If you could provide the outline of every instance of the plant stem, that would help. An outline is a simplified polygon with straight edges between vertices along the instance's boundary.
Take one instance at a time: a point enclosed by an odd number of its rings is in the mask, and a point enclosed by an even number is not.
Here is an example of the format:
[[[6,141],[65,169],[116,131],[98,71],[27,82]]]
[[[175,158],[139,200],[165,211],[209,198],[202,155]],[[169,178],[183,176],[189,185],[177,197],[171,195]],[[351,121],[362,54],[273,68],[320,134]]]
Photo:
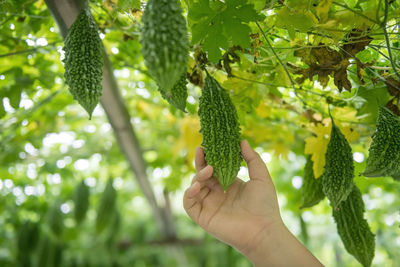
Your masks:
[[[380,24],[384,34],[386,44],[389,57],[393,70],[398,78],[400,79],[400,75],[397,70],[396,66],[394,62],[393,57],[391,50],[390,41],[386,28],[387,20],[388,16],[388,12],[389,6],[388,0],[385,0],[385,8],[384,19],[382,23]]]
[[[287,68],[283,62],[281,60],[272,46],[270,42],[266,36],[265,33],[260,26],[258,22],[256,22],[256,26],[257,25],[265,40],[268,45],[275,56],[287,75],[294,90],[294,92],[297,98],[302,102],[304,106],[308,106],[308,104],[299,96],[293,80]]]

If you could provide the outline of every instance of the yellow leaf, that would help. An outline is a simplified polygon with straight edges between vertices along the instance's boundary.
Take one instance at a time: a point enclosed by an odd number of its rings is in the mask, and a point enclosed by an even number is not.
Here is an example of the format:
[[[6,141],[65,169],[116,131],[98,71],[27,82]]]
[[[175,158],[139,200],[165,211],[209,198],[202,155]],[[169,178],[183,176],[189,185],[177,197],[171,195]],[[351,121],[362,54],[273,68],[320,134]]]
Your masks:
[[[325,156],[330,137],[331,126],[329,122],[328,124],[319,124],[311,126],[311,131],[316,135],[305,139],[305,154],[311,154],[311,158],[313,162],[313,166],[314,176],[318,179],[322,174],[324,169],[325,163]]]
[[[314,134],[314,136],[308,137],[305,141],[305,154],[310,154],[313,162],[313,167],[314,175],[317,179],[323,174],[325,163],[325,156],[328,144],[330,140],[331,127],[332,127],[330,119],[324,119],[322,123],[323,124],[311,125],[310,129]],[[350,126],[346,126],[342,127],[339,122],[335,121],[335,123],[338,127],[349,143],[354,141],[358,139],[360,135],[354,128]]]
[[[360,134],[351,126],[341,127],[341,131],[349,143],[358,140],[360,138]]]
[[[265,118],[269,116],[271,111],[271,107],[266,103],[264,102],[260,102],[260,103],[256,109],[256,111],[255,109],[257,115],[262,118]]]
[[[335,108],[335,112],[333,116],[335,118],[340,118],[341,120],[350,121],[356,121],[358,120],[357,115],[357,111],[353,108],[346,106],[347,107],[339,108]],[[336,119],[335,122],[336,124]]]
[[[278,158],[280,157],[282,159],[287,159],[288,157],[289,150],[287,144],[281,143],[276,143],[271,147],[274,151],[274,153]]]
[[[195,116],[187,116],[180,121],[180,136],[175,147],[174,152],[175,156],[179,155],[182,150],[186,150],[186,163],[189,168],[193,168],[192,163],[195,157],[195,151],[196,147],[200,146],[202,141],[202,137],[200,133],[200,124],[199,117]]]

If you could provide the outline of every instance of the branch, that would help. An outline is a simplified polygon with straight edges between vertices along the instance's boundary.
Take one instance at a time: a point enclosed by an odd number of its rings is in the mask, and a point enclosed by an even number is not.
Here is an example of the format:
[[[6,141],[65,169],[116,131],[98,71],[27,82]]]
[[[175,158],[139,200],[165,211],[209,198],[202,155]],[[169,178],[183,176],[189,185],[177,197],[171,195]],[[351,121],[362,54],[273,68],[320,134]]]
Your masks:
[[[30,49],[23,50],[12,52],[5,54],[0,54],[0,58],[3,57],[11,56],[21,54],[27,53],[34,52],[42,48],[45,48],[49,46],[53,46],[57,44],[58,43],[63,42],[61,41],[62,40],[50,43],[49,43],[45,46],[37,46]]]
[[[299,96],[293,80],[286,66],[281,60],[272,46],[270,42],[266,36],[264,32],[260,26],[258,22],[256,22],[256,23],[266,42],[277,59],[280,64],[284,69],[284,70],[287,75],[294,90],[294,92],[297,98],[302,102],[304,106],[308,106],[306,102]]]
[[[388,11],[389,7],[388,0],[385,0],[385,8],[384,19],[383,21],[380,25],[383,31],[387,48],[388,53],[391,64],[394,72],[399,79],[400,79],[400,75],[399,72],[398,72],[394,62],[391,50],[390,41],[386,28],[387,21],[388,15]]]

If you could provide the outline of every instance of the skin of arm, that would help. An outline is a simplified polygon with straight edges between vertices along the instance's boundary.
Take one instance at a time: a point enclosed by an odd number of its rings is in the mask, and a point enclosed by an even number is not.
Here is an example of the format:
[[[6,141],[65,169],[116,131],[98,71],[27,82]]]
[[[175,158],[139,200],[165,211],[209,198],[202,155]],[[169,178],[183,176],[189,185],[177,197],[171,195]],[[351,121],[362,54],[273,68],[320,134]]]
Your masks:
[[[245,182],[237,178],[225,193],[216,178],[212,176],[212,166],[206,165],[203,148],[197,148],[195,157],[196,173],[192,181],[192,185],[184,192],[183,205],[187,213],[199,226],[219,240],[237,249],[257,267],[270,266],[323,266],[297,239],[285,226],[280,215],[276,191],[266,166],[259,155],[252,149],[247,141],[243,140],[240,145],[243,157],[248,167],[250,180]]]

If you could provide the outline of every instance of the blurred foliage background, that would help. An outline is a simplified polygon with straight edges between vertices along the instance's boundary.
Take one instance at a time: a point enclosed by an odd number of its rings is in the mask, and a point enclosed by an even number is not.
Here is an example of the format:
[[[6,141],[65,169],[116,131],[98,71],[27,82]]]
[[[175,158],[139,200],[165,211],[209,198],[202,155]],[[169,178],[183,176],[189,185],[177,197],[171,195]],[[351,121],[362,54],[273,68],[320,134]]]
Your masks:
[[[63,53],[63,40],[45,1],[0,1],[0,226],[0,266],[250,266],[249,262],[236,251],[206,234],[187,217],[182,206],[182,196],[194,173],[193,162],[195,148],[201,144],[197,113],[198,99],[201,94],[202,74],[197,68],[199,54],[206,52],[208,56],[207,64],[217,79],[229,90],[238,110],[243,135],[260,154],[268,166],[277,190],[283,218],[289,229],[327,266],[359,266],[357,261],[346,252],[338,236],[327,199],[311,209],[300,210],[302,177],[306,154],[312,154],[315,162],[324,158],[326,133],[329,133],[328,106],[346,136],[352,140],[356,172],[355,182],[362,192],[366,208],[366,217],[376,237],[376,254],[373,266],[400,266],[400,183],[390,178],[366,178],[358,175],[364,168],[379,105],[388,105],[394,112],[398,111],[398,92],[392,88],[399,85],[396,69],[399,65],[399,1],[391,1],[386,11],[384,1],[349,0],[339,1],[293,1],[247,0],[252,9],[240,17],[242,21],[228,20],[231,25],[243,25],[234,38],[227,29],[216,29],[195,39],[188,68],[189,94],[186,115],[170,106],[161,97],[154,82],[148,75],[141,55],[139,42],[140,20],[145,3],[137,0],[90,0],[90,6],[101,31],[100,35],[110,60],[146,165],[146,173],[158,204],[172,214],[176,235],[165,237],[154,219],[154,215],[118,143],[102,106],[98,105],[91,120],[70,94],[64,82]],[[201,30],[200,14],[224,14],[228,12],[223,1],[181,1],[187,15],[192,38]],[[333,51],[342,50],[351,54],[346,62],[338,62]],[[333,63],[340,73],[334,77],[320,71]],[[218,30],[225,41],[212,45],[207,41]],[[389,58],[385,36],[391,37],[392,54]],[[247,180],[247,168],[243,165],[238,176]],[[349,41],[349,33],[358,38],[355,42]],[[380,24],[387,10],[386,25]],[[200,10],[209,2],[208,10]],[[285,71],[291,71],[292,81]]]

